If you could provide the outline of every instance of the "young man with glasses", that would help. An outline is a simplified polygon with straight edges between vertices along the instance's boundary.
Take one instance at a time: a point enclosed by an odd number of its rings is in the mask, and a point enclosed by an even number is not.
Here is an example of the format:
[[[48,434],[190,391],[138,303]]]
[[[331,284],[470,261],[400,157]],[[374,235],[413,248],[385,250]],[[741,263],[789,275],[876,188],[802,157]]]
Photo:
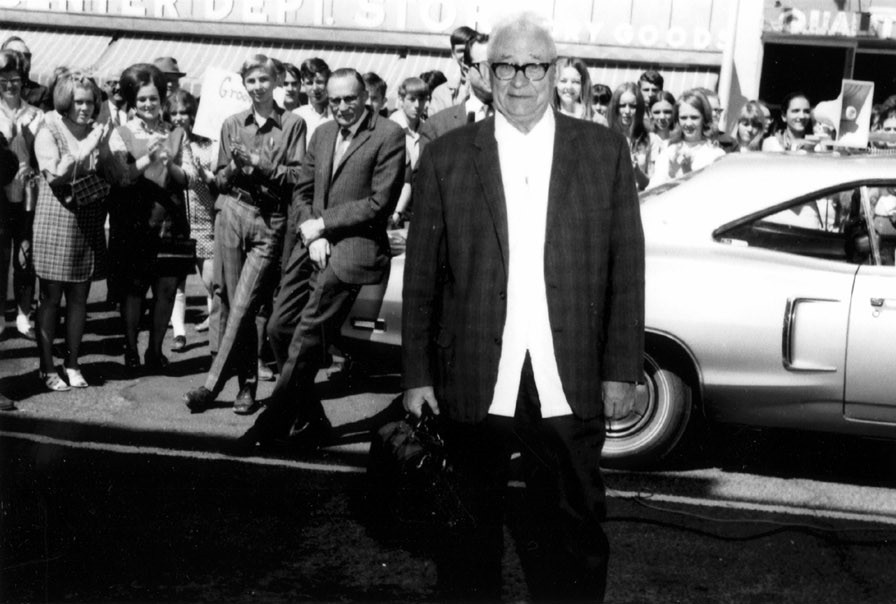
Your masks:
[[[366,107],[367,95],[361,75],[353,69],[339,69],[332,74],[326,90],[334,120],[319,127],[308,148],[293,195],[296,219],[294,227],[304,243],[295,247],[283,275],[272,318],[300,310],[298,324],[288,343],[288,356],[264,412],[240,442],[243,452],[284,437],[294,449],[313,449],[328,442],[331,429],[314,382],[329,343],[333,341],[363,284],[377,283],[386,277],[391,258],[386,226],[403,186],[405,167],[405,132],[396,124]],[[273,341],[281,335],[268,330],[275,350],[283,350],[283,343]],[[305,275],[306,279],[296,279],[295,274]]]
[[[644,248],[638,200],[628,146],[624,136],[596,124],[553,112],[550,107],[556,80],[556,47],[546,24],[526,13],[497,24],[490,35],[488,61],[495,116],[452,131],[428,144],[422,153],[413,193],[416,210],[409,231],[403,287],[402,349],[405,409],[419,417],[426,406],[441,417],[442,434],[457,478],[457,493],[472,519],[444,530],[436,560],[440,598],[451,602],[501,599],[503,516],[512,455],[517,453],[526,489],[525,533],[517,536],[533,601],[602,601],[609,548],[600,524],[605,516],[605,494],[598,470],[606,422],[624,418],[632,411],[643,349]]]

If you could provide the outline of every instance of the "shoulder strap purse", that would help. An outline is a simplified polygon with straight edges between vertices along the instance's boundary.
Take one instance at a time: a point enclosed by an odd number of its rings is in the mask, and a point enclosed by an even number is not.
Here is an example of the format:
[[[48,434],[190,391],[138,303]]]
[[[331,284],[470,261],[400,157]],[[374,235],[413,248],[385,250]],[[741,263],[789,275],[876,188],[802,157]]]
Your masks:
[[[71,201],[78,206],[90,205],[107,197],[111,189],[110,185],[94,171],[90,171],[82,177],[77,177],[77,161],[73,169],[72,181],[70,185]],[[47,120],[46,124],[57,143],[60,152],[67,152],[73,156],[63,133],[58,130],[58,124],[51,120]]]

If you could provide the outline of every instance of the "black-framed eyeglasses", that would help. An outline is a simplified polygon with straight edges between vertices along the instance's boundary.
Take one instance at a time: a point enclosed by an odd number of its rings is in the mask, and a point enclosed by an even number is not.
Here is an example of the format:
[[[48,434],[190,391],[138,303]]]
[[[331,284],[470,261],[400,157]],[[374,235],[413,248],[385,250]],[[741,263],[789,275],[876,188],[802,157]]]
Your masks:
[[[329,97],[328,100],[329,104],[333,106],[338,106],[344,102],[348,105],[352,104],[358,100],[358,95],[348,95],[343,97]]]
[[[490,63],[490,67],[495,76],[500,80],[507,81],[514,79],[517,73],[521,71],[529,81],[540,81],[545,77],[552,63],[529,63],[522,65],[512,63],[498,62]]]

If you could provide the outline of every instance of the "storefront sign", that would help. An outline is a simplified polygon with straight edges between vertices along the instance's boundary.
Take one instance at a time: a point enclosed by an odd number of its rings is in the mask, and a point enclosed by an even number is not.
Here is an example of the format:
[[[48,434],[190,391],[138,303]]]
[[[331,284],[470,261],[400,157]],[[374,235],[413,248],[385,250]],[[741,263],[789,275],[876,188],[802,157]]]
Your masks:
[[[731,3],[725,0],[705,0],[696,5],[665,0],[616,0],[599,4],[570,0],[193,0],[0,0],[0,8],[21,12],[61,13],[105,18],[108,27],[115,27],[108,18],[196,21],[208,22],[211,26],[210,35],[215,35],[214,24],[241,24],[277,27],[290,26],[349,29],[400,33],[447,34],[460,25],[468,25],[482,31],[489,31],[493,19],[510,11],[529,9],[553,17],[556,40],[561,43],[571,43],[707,51],[722,51],[728,38],[727,27]]]
[[[780,2],[766,1],[766,29],[779,33],[801,35],[856,37],[873,37],[883,39],[896,39],[896,1],[891,0],[876,2],[862,11],[849,11],[839,10],[836,3],[829,0],[803,0],[792,2],[783,7]]]

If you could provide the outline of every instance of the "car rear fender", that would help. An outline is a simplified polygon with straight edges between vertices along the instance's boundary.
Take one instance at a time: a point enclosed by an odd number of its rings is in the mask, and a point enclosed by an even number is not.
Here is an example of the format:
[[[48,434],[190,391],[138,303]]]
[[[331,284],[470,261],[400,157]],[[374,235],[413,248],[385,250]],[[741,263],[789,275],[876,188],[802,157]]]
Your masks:
[[[699,364],[687,345],[671,334],[658,330],[647,328],[645,332],[645,351],[662,365],[673,370],[684,379],[691,388],[693,405],[700,411],[701,415],[705,415],[703,405],[703,381]]]

